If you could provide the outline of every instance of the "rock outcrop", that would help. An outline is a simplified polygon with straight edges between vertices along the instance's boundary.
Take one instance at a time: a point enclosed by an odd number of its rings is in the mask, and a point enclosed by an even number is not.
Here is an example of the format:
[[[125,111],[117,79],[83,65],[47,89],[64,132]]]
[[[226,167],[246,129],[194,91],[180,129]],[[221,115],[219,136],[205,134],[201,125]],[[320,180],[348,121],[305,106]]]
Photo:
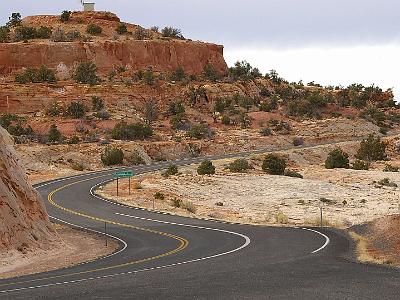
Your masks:
[[[30,248],[41,247],[51,241],[58,241],[58,237],[51,225],[41,197],[38,194],[28,182],[25,171],[19,163],[19,159],[13,148],[13,141],[6,131],[0,127],[0,252],[3,252],[16,249],[23,252]]]
[[[100,73],[106,74],[122,66],[131,70],[140,70],[151,68],[156,71],[167,72],[174,70],[180,65],[189,74],[200,74],[206,64],[212,64],[217,72],[224,73],[228,69],[223,56],[223,46],[205,43],[175,40],[166,41],[162,40],[135,40],[117,41],[105,40],[90,42],[49,42],[7,43],[0,44],[0,74],[6,75],[24,68],[40,67],[42,65],[55,69],[66,66],[72,72],[79,62],[88,61],[94,61]]]

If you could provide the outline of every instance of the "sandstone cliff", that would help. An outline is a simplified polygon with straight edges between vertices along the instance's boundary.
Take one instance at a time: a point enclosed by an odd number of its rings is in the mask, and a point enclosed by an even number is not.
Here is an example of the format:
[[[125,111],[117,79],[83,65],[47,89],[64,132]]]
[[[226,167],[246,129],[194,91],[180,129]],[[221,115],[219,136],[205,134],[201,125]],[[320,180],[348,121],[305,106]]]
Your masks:
[[[59,240],[51,225],[42,200],[38,194],[28,182],[25,172],[19,163],[19,159],[12,146],[12,140],[3,128],[0,127],[0,252],[16,249],[20,251],[24,251],[28,248],[34,248],[38,246],[43,246],[46,242],[50,241]]]

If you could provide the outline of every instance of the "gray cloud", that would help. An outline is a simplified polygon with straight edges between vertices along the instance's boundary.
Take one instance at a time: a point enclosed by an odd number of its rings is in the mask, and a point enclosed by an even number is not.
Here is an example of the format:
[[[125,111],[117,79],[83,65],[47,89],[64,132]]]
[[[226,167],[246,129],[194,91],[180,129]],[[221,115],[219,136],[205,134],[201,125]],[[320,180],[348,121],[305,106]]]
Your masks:
[[[149,27],[155,25],[163,26],[170,25],[181,28],[184,34],[189,38],[210,41],[223,44],[230,47],[251,46],[264,46],[276,48],[286,48],[312,46],[344,46],[366,44],[400,43],[400,19],[398,15],[400,8],[400,1],[396,0],[242,0],[153,0],[140,1],[115,0],[96,0],[97,9],[116,12],[125,21]],[[12,11],[19,11],[24,15],[58,13],[65,9],[75,10],[80,8],[79,1],[74,0],[66,1],[43,0],[39,1],[25,0],[4,1],[1,5],[0,22],[4,24]]]

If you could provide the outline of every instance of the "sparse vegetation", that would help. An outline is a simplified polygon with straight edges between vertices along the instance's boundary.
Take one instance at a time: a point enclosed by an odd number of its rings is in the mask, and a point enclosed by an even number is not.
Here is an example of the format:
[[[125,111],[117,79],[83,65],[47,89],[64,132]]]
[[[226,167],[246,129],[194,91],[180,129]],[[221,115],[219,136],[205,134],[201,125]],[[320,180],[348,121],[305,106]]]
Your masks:
[[[56,82],[56,78],[55,74],[53,70],[49,69],[45,66],[41,66],[39,69],[29,68],[22,72],[17,74],[15,77],[15,81],[18,83],[22,84],[33,83],[43,83],[45,82],[50,83],[54,83]]]
[[[12,27],[19,26],[21,24],[22,18],[20,13],[16,12],[13,12],[9,18],[9,21],[7,22],[6,27]]]
[[[157,200],[163,200],[165,199],[165,195],[164,194],[160,192],[156,192],[154,195],[154,198]]]
[[[392,182],[389,178],[385,178],[381,180],[376,183],[381,186],[392,187],[398,187],[398,185],[394,182]]]
[[[61,13],[60,20],[63,22],[68,22],[70,20],[72,12],[71,14],[71,11],[65,10]]]
[[[197,173],[200,175],[210,175],[215,174],[215,167],[210,160],[206,160],[202,162],[197,169]]]
[[[97,69],[96,65],[92,62],[83,62],[78,65],[78,66],[73,77],[74,78],[76,82],[86,84],[95,85],[99,83],[99,77],[96,75]]]
[[[399,172],[399,167],[394,166],[389,164],[386,164],[383,170],[383,172]]]
[[[67,115],[73,118],[78,119],[79,119],[85,116],[86,112],[86,107],[84,103],[80,101],[73,101],[67,106],[66,113]]]
[[[60,132],[55,124],[52,124],[50,128],[48,134],[48,141],[51,143],[57,143],[61,141],[62,137],[61,132]]]
[[[124,121],[122,121],[117,124],[116,124],[111,133],[111,137],[114,139],[121,140],[143,140],[149,137],[153,134],[153,132],[152,128],[148,125],[140,123],[130,124]]]
[[[173,164],[172,164],[161,174],[165,177],[174,176],[179,174],[179,171],[177,166]]]
[[[101,155],[101,159],[102,163],[106,166],[118,165],[123,163],[124,155],[123,151],[121,149],[111,146],[107,146]]]
[[[175,71],[173,71],[170,77],[170,80],[173,81],[181,81],[186,78],[184,77],[186,76],[183,67],[179,66]]]
[[[234,67],[229,68],[229,76],[234,80],[241,80],[245,81],[252,80],[256,78],[262,77],[262,75],[257,68],[253,68],[247,61],[239,61],[235,63]]]
[[[212,134],[211,130],[210,129],[207,124],[194,124],[194,126],[193,124],[188,132],[187,131],[187,136],[193,139],[198,139],[198,140],[206,138],[211,136]]]
[[[286,160],[280,156],[279,156],[275,154],[268,154],[265,158],[262,165],[262,170],[267,173],[271,175],[284,175],[284,174],[286,167]]]
[[[161,30],[161,32],[162,36],[167,38],[180,39],[184,40],[185,39],[181,32],[181,30],[176,28],[170,27],[166,27]]]
[[[339,148],[333,150],[329,153],[327,158],[325,162],[325,168],[329,169],[342,168],[349,168],[349,155],[345,152]]]
[[[303,177],[304,176],[299,173],[291,170],[285,170],[284,175],[285,176],[289,177],[298,178],[302,179]]]
[[[282,224],[286,224],[290,221],[288,221],[288,217],[281,211],[280,211],[275,215],[275,219],[276,223]]]
[[[10,31],[8,27],[4,26],[0,26],[0,43],[4,43],[9,41],[10,36],[9,35]]]
[[[355,161],[354,161],[353,165],[353,169],[356,170],[369,170],[370,165],[369,163],[362,160],[357,160]]]
[[[387,145],[385,142],[381,141],[379,137],[375,137],[374,135],[370,135],[367,139],[365,139],[360,143],[360,147],[357,152],[355,157],[358,159],[368,161],[370,162],[373,161],[387,160],[386,149]]]
[[[102,29],[99,25],[95,24],[94,25],[93,23],[88,25],[86,31],[88,34],[95,35],[100,35],[102,33]]]
[[[104,104],[104,100],[101,98],[97,96],[92,96],[92,110],[98,112],[104,109],[105,105]]]
[[[248,170],[253,168],[246,159],[237,159],[228,165],[227,168],[232,172],[239,173],[243,173],[248,171]]]
[[[121,35],[126,34],[128,31],[126,24],[122,23],[121,23],[117,26],[116,31],[117,33]]]
[[[127,158],[127,161],[132,165],[144,165],[145,163],[145,161],[139,153],[138,151],[133,151],[131,155]]]

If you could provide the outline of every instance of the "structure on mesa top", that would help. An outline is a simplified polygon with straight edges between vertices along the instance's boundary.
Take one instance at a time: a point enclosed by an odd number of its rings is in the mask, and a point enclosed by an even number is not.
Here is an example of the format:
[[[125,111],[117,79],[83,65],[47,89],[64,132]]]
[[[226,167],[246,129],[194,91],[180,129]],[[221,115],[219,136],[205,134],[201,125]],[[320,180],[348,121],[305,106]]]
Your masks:
[[[84,1],[82,0],[81,2],[83,6],[83,10],[86,11],[94,11],[95,9],[95,4],[94,2],[90,2]]]

